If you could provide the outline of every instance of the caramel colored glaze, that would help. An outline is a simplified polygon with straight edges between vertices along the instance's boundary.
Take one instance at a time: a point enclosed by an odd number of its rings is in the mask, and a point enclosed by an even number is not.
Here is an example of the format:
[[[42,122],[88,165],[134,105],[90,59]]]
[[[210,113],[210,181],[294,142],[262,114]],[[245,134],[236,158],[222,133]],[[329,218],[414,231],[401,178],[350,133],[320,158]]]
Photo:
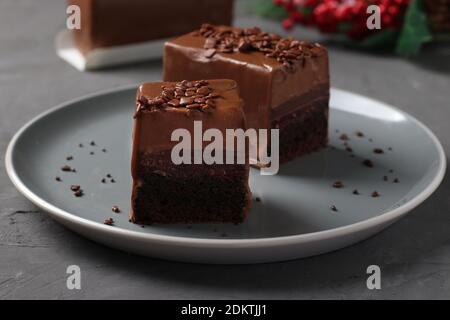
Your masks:
[[[86,53],[94,49],[135,43],[177,36],[199,27],[202,23],[231,24],[233,8],[233,0],[180,0],[176,1],[158,0],[68,0],[68,4],[81,6],[81,30],[74,30],[76,44],[82,52]]]
[[[287,69],[275,59],[266,56],[259,51],[225,53],[217,52],[210,58],[206,57],[204,48],[205,38],[193,32],[166,43],[164,51],[164,65],[163,80],[172,81],[219,78],[225,78],[234,79],[238,84],[242,97],[245,102],[245,110],[248,127],[255,128],[270,128],[271,114],[280,106],[284,106],[304,95],[309,95],[318,86],[326,88],[326,92],[320,92],[320,94],[329,95],[329,89],[328,52],[323,46],[314,47],[315,56],[306,58],[297,62],[293,71]],[[221,26],[220,28],[229,29],[230,27]]]
[[[179,141],[171,141],[172,132],[177,129],[187,129],[194,137],[194,120],[202,121],[202,131],[212,128],[220,130],[225,138],[225,129],[246,129],[245,116],[242,107],[243,103],[239,96],[236,82],[232,80],[208,80],[208,86],[221,96],[215,99],[216,106],[212,111],[207,113],[197,110],[191,110],[181,107],[177,108],[173,107],[165,107],[158,110],[138,112],[134,122],[133,145],[132,176],[137,179],[138,171],[135,165],[140,162],[138,158],[140,153],[152,153],[171,150]],[[164,82],[144,83],[138,90],[137,95],[137,99],[143,96],[148,99],[154,98],[160,95],[162,86],[174,85],[174,83]]]

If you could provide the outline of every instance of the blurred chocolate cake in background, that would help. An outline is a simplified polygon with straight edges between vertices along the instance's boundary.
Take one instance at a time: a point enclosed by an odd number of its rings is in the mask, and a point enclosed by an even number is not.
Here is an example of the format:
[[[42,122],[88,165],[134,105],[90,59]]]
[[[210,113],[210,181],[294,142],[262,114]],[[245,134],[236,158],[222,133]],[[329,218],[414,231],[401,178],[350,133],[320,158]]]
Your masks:
[[[77,47],[83,54],[97,48],[105,48],[162,39],[172,37],[189,32],[207,22],[217,24],[231,24],[233,12],[233,0],[111,0],[68,0],[69,5],[78,5],[81,10],[81,30],[73,30]]]

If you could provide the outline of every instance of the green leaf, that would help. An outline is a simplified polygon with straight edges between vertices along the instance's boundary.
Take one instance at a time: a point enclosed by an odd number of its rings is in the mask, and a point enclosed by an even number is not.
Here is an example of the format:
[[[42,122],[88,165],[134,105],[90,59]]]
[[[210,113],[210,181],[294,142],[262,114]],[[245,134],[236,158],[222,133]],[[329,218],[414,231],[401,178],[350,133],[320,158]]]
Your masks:
[[[271,19],[277,20],[281,20],[289,16],[288,15],[286,11],[286,10],[282,7],[275,5],[272,0],[256,0],[253,6],[254,7],[253,11],[258,15]]]
[[[338,26],[338,32],[341,33],[345,33],[351,29],[352,28],[352,24],[349,22],[342,22],[344,23],[339,23]]]
[[[398,38],[398,33],[397,31],[389,30],[384,30],[386,31],[381,31],[374,34],[366,38],[359,42],[359,46],[363,48],[386,47],[390,47],[391,51],[397,40]]]
[[[346,46],[350,48],[361,50],[380,51],[391,51],[395,48],[396,42],[398,38],[398,32],[393,30],[387,30],[383,31],[379,31],[367,37],[360,41],[356,41],[341,33],[340,41]]]
[[[300,11],[306,16],[307,16],[313,13],[314,9],[311,7],[300,7]]]
[[[423,5],[422,0],[412,0],[408,7],[405,17],[404,23],[396,48],[396,53],[405,56],[415,55],[419,53],[421,47],[424,43],[432,40],[432,35],[429,29],[428,24],[427,17],[423,9]]]

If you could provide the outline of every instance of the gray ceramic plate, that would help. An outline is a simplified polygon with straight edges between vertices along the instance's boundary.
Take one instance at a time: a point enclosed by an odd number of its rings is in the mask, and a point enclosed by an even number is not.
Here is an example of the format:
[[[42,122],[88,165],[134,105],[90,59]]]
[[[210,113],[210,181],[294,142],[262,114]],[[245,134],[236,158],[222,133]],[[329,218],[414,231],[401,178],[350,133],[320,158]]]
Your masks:
[[[254,197],[260,198],[260,202],[255,201],[247,222],[241,225],[159,225],[142,227],[127,222],[130,203],[130,161],[132,120],[135,92],[134,87],[96,94],[63,104],[34,119],[21,129],[11,141],[6,156],[6,168],[12,181],[21,193],[61,223],[85,236],[108,246],[144,255],[180,261],[214,263],[250,263],[286,260],[314,255],[341,248],[367,238],[391,224],[422,202],[437,188],[444,176],[446,161],[442,147],[436,137],[420,122],[401,111],[371,99],[339,90],[332,90],[330,121],[330,148],[283,165],[278,176],[261,176],[255,168],[251,170],[250,184]],[[86,194],[77,199],[69,189],[72,184],[80,184]],[[63,172],[59,169],[66,164],[76,168],[77,173]],[[353,152],[346,151],[341,134],[349,136],[347,143]],[[345,188],[338,189],[331,187],[335,180],[341,180]],[[112,216],[116,226],[103,225],[103,220]],[[361,163],[365,159],[372,159],[374,168],[368,168]],[[117,214],[110,211],[113,205],[120,206],[122,213]],[[105,183],[100,182],[109,172],[116,183],[107,178]],[[383,148],[384,154],[373,153],[374,148]],[[371,197],[372,191],[377,191],[381,197]],[[55,181],[55,176],[61,176],[62,182]],[[353,189],[359,190],[359,196],[352,193]],[[359,137],[356,131],[361,131],[365,136]],[[67,161],[66,156],[73,156],[73,160]],[[334,204],[338,212],[330,209]],[[94,139],[96,146],[89,145]]]

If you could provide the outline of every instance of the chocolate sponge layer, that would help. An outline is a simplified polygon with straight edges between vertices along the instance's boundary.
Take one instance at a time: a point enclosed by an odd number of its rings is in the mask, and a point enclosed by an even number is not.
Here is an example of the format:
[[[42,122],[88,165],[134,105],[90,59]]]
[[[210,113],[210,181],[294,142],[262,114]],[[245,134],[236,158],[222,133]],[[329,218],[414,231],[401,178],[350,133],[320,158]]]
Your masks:
[[[163,223],[167,224],[178,223],[239,223],[244,221],[250,206],[251,196],[248,186],[248,165],[173,165],[170,159],[170,152],[158,154],[143,154],[139,156],[140,162],[138,166],[139,178],[134,180],[133,186],[131,219],[133,223],[146,224]]]
[[[328,106],[328,94],[322,97],[306,103],[300,106],[297,111],[291,112],[281,117],[277,118],[272,121],[272,127],[280,129],[279,150],[280,163],[284,163],[298,157],[321,149],[327,146],[328,138],[328,115],[329,111]]]

